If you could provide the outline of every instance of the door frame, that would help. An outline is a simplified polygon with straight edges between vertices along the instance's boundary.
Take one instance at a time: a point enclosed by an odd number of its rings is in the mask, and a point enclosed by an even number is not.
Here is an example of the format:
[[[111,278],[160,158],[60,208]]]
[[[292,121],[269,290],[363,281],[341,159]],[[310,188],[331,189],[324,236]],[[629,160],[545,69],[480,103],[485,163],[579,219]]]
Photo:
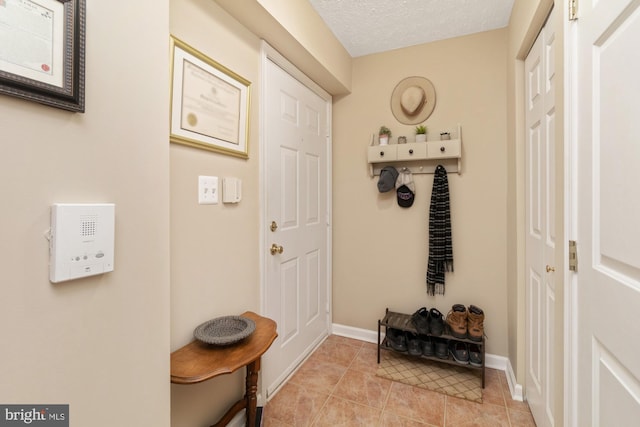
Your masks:
[[[326,167],[326,210],[325,216],[327,245],[326,253],[327,267],[326,283],[327,303],[326,309],[327,317],[327,331],[331,335],[332,327],[332,175],[332,96],[314,82],[287,59],[265,41],[261,39],[261,57],[259,119],[259,201],[259,250],[260,288],[260,310],[263,315],[266,311],[266,294],[267,260],[269,256],[267,249],[268,234],[270,230],[267,226],[267,177],[265,129],[266,89],[268,82],[266,76],[268,61],[272,62],[281,68],[316,94],[325,101],[328,133],[326,137],[327,156]],[[266,385],[261,382],[258,400],[259,405],[264,405],[266,401]]]
[[[574,80],[577,75],[577,21],[569,19],[569,8],[565,7],[563,12],[564,54],[564,166],[564,233],[565,242],[577,239],[578,217],[578,195],[577,156],[578,144],[577,137],[577,85]],[[578,383],[578,336],[579,332],[578,309],[577,274],[569,270],[569,255],[567,249],[563,255],[565,267],[563,280],[564,284],[564,407],[564,426],[576,426],[578,418],[577,407]]]

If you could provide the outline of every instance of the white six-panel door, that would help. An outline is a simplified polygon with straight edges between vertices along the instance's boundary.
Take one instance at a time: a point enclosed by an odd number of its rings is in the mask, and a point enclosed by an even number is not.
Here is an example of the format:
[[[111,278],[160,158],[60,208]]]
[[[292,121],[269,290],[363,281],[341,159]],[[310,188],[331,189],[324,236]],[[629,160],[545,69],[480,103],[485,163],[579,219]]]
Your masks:
[[[577,207],[573,221],[577,221],[578,270],[575,291],[577,295],[577,318],[572,327],[578,344],[572,363],[579,365],[573,379],[573,391],[577,396],[574,426],[640,426],[640,301],[640,55],[638,49],[640,41],[640,0],[579,0],[579,19],[571,27],[577,37],[577,67],[571,71],[577,84],[571,96],[571,109],[577,111],[576,125],[572,132],[577,136],[572,142],[577,154],[577,179],[574,186],[577,196]]]
[[[329,328],[328,278],[328,171],[329,137],[328,102],[272,61],[265,60],[264,136],[265,142],[265,231],[264,248],[265,270],[264,299],[265,315],[275,320],[277,324],[278,338],[265,356],[262,370],[268,396],[272,394],[303,359],[327,336]]]
[[[551,25],[545,25],[525,61],[526,143],[525,151],[526,197],[525,213],[526,235],[526,374],[525,395],[538,427],[553,426],[555,422],[554,395],[554,382],[555,368],[553,346],[554,317],[556,296],[555,281],[556,275],[554,263],[556,242],[555,211],[555,124],[556,120],[555,97],[555,66],[554,57],[557,39]],[[552,22],[551,16],[547,22]]]

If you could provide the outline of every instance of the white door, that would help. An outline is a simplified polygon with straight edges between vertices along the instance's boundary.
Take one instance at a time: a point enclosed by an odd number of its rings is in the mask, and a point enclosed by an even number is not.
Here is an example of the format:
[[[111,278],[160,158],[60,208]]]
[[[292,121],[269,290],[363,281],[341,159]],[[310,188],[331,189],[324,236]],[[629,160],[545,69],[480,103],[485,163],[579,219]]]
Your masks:
[[[555,326],[554,314],[556,297],[554,260],[556,243],[555,210],[555,80],[554,53],[556,42],[552,26],[550,23],[543,28],[525,61],[526,143],[525,161],[526,195],[525,221],[526,227],[526,372],[525,395],[538,427],[554,426],[554,370],[553,333]],[[551,15],[547,22],[553,22]]]
[[[576,207],[578,256],[576,320],[573,330],[577,337],[577,350],[572,362],[579,364],[573,392],[577,394],[575,413],[577,426],[640,426],[640,241],[640,55],[637,50],[640,39],[640,0],[579,0],[579,19],[570,27],[577,35],[577,66],[573,78],[577,85],[569,107],[578,112],[573,143],[577,153]]]
[[[264,358],[263,379],[269,397],[295,368],[329,333],[328,265],[329,207],[328,197],[329,121],[330,97],[324,99],[268,58],[264,63],[265,106],[263,127],[265,144],[265,225],[264,249],[265,260],[264,301],[265,315],[275,320],[277,324],[278,337]]]

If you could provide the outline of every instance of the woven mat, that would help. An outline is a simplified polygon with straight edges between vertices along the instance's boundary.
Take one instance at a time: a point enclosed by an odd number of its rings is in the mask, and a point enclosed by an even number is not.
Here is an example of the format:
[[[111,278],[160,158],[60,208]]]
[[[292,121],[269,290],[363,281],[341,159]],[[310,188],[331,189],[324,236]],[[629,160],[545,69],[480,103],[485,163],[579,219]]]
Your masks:
[[[376,373],[377,376],[410,385],[442,393],[448,395],[472,401],[482,403],[481,371],[433,361],[407,356],[389,351],[382,351],[380,363]]]

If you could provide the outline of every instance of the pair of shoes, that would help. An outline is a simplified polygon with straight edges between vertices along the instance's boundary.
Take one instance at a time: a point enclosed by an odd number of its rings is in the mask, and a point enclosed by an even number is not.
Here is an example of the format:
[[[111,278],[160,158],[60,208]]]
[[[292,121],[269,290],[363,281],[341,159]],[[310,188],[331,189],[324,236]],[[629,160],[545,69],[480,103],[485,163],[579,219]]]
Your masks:
[[[455,361],[460,364],[469,364],[469,351],[468,344],[460,341],[451,340],[449,343],[449,352],[452,356]]]
[[[435,347],[435,356],[441,359],[448,359],[447,341],[443,339],[434,339],[435,343],[434,345]]]
[[[465,306],[461,304],[454,304],[451,309],[447,315],[446,322],[449,328],[450,334],[457,338],[465,339],[467,338],[467,334],[468,312]]]
[[[386,338],[388,346],[397,351],[402,352],[406,352],[407,350],[406,338],[404,332],[393,328],[388,328],[386,332]]]
[[[421,339],[422,355],[429,357],[433,357],[435,353],[434,346],[434,342],[432,337],[430,336],[422,336]]]
[[[444,322],[442,313],[435,308],[433,308],[429,311],[429,315],[430,321],[429,330],[431,335],[439,336],[443,334],[444,328]]]
[[[422,355],[422,343],[417,334],[411,332],[407,332],[406,334],[407,348],[408,354],[415,356],[419,356]]]
[[[468,309],[462,304],[454,304],[448,314],[447,313],[446,322],[450,332],[454,337],[463,339],[468,338],[474,341],[481,341],[484,334],[483,321],[484,323],[484,314],[482,309],[474,305],[470,305]]]
[[[482,367],[482,354],[477,344],[470,344],[468,345],[469,351],[469,364],[475,367]]]
[[[483,310],[478,307],[474,305],[470,305],[468,312],[468,339],[479,342],[483,340],[482,339],[484,334],[483,321],[484,323],[484,314]]]
[[[411,321],[419,334],[441,336],[444,330],[444,322],[442,313],[435,308],[429,310],[425,307],[422,307],[413,314],[411,318]]]
[[[423,307],[419,309],[412,315],[411,320],[412,323],[418,332],[419,333],[425,335],[429,334],[429,326],[430,322],[429,311],[425,308],[427,307]]]

